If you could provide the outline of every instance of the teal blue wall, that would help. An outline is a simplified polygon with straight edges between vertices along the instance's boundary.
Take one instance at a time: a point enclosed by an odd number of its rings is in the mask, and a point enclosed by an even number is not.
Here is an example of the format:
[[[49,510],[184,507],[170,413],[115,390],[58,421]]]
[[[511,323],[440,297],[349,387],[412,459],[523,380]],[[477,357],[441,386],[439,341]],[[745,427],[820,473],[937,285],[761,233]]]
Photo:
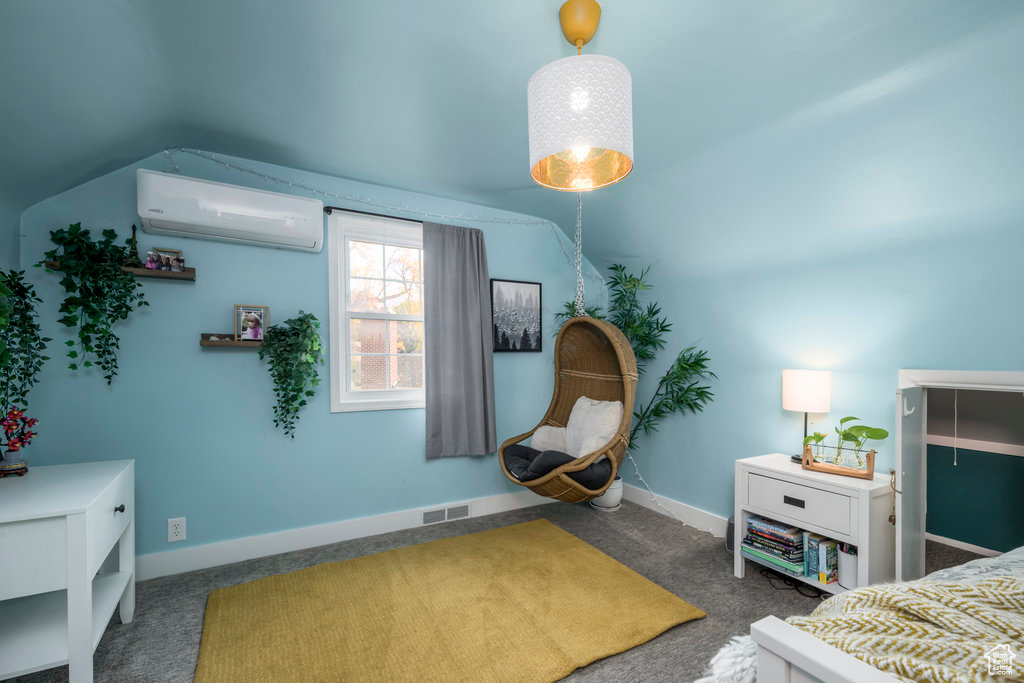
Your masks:
[[[150,235],[140,232],[140,247],[179,248],[198,273],[197,283],[144,280],[145,294],[151,305],[117,327],[121,338],[120,374],[109,389],[95,371],[72,374],[61,357],[68,334],[54,322],[62,295],[55,276],[37,268],[29,271],[44,302],[42,314],[54,358],[31,397],[32,413],[40,418],[40,437],[26,454],[35,465],[122,458],[136,459],[138,550],[140,554],[521,489],[505,481],[494,456],[424,461],[424,411],[412,410],[330,414],[327,382],[302,414],[295,440],[284,437],[271,423],[273,397],[270,377],[254,352],[199,348],[199,333],[231,330],[234,303],[269,304],[272,321],[281,321],[302,309],[316,314],[323,322],[325,340],[328,316],[328,250],[315,254]],[[47,231],[79,221],[96,230],[112,226],[124,237],[137,218],[135,168],[171,170],[163,154],[154,156],[39,203],[22,214],[22,262],[35,263],[50,245]],[[492,277],[540,281],[544,289],[545,329],[555,329],[553,314],[572,295],[575,279],[551,227],[462,222],[485,231]],[[543,354],[497,354],[494,361],[499,436],[521,433],[536,423],[548,402],[552,385],[551,339],[546,337]],[[386,203],[442,213],[524,218],[488,208],[282,168],[236,160],[286,179]],[[185,175],[281,191],[285,188],[181,153],[176,162]],[[166,518],[188,517],[188,541],[166,545]],[[331,201],[358,209],[374,209],[354,202]]]
[[[926,529],[929,533],[969,543],[993,550],[1006,551],[1024,545],[1024,497],[1020,494],[1024,483],[1024,457],[959,449],[954,467],[953,448],[931,445],[928,447],[927,476],[927,510]]]
[[[19,212],[8,206],[0,199],[0,269],[18,268],[19,263]]]
[[[1019,268],[1019,256],[1024,250],[1023,216],[1011,214],[1000,222],[973,220],[970,230],[941,232],[910,246],[862,249],[854,257],[832,258],[824,252],[820,261],[692,275],[662,259],[652,271],[653,296],[664,304],[665,312],[675,325],[668,348],[673,351],[693,342],[708,350],[719,379],[712,384],[717,397],[703,414],[667,418],[657,436],[641,438],[636,455],[645,476],[657,492],[723,516],[732,514],[734,460],[770,452],[797,452],[802,436],[803,416],[781,408],[781,371],[785,368],[819,368],[832,370],[832,414],[811,416],[811,430],[829,431],[840,417],[853,414],[868,423],[894,431],[898,368],[1024,370],[1024,360],[1019,341],[1024,333],[1024,319],[1015,314],[1024,285],[1024,269]],[[663,372],[672,355],[667,351],[640,382],[639,398],[649,397],[654,379]],[[892,437],[879,446],[876,470],[884,472],[894,463]]]

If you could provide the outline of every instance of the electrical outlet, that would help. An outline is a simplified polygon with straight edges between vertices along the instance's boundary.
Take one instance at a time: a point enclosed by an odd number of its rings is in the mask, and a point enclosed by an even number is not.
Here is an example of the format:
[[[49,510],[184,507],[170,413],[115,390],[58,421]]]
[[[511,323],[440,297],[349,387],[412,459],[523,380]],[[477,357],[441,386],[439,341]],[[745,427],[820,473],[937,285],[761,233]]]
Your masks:
[[[176,542],[186,540],[186,517],[181,517],[179,518],[169,518],[167,521],[167,542]]]

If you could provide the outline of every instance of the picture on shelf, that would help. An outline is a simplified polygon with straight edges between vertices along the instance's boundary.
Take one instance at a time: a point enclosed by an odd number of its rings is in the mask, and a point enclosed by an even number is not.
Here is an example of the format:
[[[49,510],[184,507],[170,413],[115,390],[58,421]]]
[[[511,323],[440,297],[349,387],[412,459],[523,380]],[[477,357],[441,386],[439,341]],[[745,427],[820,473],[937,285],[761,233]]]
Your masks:
[[[165,271],[183,272],[185,268],[185,262],[181,250],[154,248],[147,253],[145,264],[146,269]]]
[[[542,351],[541,310],[541,283],[491,279],[491,293],[493,336],[493,351],[536,352]]]
[[[269,326],[269,306],[235,305],[235,341],[262,341],[265,329]]]

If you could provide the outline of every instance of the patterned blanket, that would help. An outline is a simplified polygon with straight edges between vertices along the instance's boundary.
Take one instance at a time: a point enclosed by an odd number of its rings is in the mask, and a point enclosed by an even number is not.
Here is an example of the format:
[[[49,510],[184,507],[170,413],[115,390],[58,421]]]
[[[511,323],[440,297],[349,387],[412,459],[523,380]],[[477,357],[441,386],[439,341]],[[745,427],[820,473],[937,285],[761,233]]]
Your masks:
[[[877,585],[842,593],[822,603],[809,617],[790,617],[787,622],[903,681],[984,682],[1024,681],[1024,546],[997,557],[985,558],[933,573],[919,581]],[[712,659],[707,675],[699,683],[752,683],[756,678],[756,645],[748,635],[735,638]],[[1008,666],[1010,674],[991,674],[989,663]]]
[[[975,582],[945,582],[923,581],[898,584],[882,584],[855,590],[824,602],[809,617],[790,617],[787,622],[815,636],[825,642],[905,681],[929,681],[940,682],[1024,680],[1024,658],[1007,656],[1007,652],[1024,653],[1024,580],[1004,576],[985,578]]]

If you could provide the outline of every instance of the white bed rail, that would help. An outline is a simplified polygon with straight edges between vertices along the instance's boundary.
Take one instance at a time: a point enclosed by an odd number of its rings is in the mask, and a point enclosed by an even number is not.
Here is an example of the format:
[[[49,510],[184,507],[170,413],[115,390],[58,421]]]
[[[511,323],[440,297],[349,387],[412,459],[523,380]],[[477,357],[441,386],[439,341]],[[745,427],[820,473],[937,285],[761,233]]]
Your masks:
[[[812,681],[822,681],[826,683],[891,683],[894,677],[875,668],[797,628],[774,616],[770,616],[751,624],[751,636],[758,646],[758,683],[806,683]]]

